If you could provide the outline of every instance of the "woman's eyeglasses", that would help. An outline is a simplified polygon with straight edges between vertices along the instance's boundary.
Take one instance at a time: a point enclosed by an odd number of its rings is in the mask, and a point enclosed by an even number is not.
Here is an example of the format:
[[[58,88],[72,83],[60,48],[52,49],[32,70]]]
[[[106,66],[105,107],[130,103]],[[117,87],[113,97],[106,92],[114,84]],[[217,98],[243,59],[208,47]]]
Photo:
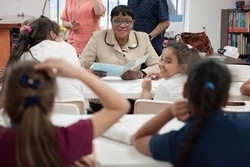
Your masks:
[[[129,26],[132,22],[133,24],[134,20],[123,20],[117,19],[113,19],[112,22],[116,25],[118,26],[122,24],[122,22],[125,26]]]

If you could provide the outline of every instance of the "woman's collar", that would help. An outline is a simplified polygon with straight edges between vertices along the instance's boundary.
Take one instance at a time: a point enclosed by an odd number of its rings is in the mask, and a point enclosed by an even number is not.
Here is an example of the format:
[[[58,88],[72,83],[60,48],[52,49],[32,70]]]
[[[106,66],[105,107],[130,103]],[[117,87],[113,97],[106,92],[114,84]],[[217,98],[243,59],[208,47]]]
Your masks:
[[[116,43],[118,43],[115,37],[114,31],[112,29],[108,29],[110,30],[107,30],[105,35],[104,40],[107,45],[112,46],[114,47]],[[132,30],[129,34],[129,40],[127,44],[127,45],[129,49],[133,49],[137,48],[139,44],[137,36],[135,32],[135,31]]]

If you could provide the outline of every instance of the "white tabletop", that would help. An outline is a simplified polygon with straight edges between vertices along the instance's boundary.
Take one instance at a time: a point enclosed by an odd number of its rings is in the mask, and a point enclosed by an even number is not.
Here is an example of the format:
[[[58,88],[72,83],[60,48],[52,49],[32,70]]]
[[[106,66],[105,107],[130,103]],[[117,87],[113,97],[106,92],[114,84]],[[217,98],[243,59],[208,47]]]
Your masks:
[[[128,80],[123,80],[119,77],[107,77],[100,79],[102,80],[118,92],[128,99],[137,99],[141,98],[141,83],[143,80],[144,79]],[[85,85],[84,86],[84,97],[87,99],[98,99],[98,96],[90,89]],[[160,80],[154,81],[156,80],[152,81],[152,89],[151,93],[152,97],[153,97],[158,86],[161,82]]]
[[[108,77],[106,78],[102,78],[102,80],[118,92],[128,99],[140,99],[142,90],[141,85],[143,79],[131,80],[122,80],[121,78],[117,77]],[[230,96],[230,100],[239,100],[250,101],[250,96],[245,96],[240,93],[240,87],[243,83],[243,81],[233,81],[231,84],[230,90],[229,92]],[[90,89],[85,85],[84,86],[84,97],[87,99],[98,99],[98,96]],[[162,80],[153,80],[152,83],[152,89],[151,94],[152,98],[153,98],[158,86],[161,82],[164,82],[163,78]]]
[[[110,167],[127,167],[131,166],[135,167],[171,167],[173,166],[169,163],[157,161],[138,152],[133,146],[125,144],[109,139],[102,137],[100,137],[94,140],[97,156],[98,161],[100,162],[101,166]],[[74,115],[53,114],[52,118],[52,122],[56,125],[67,126],[76,121],[80,119],[84,119],[90,116],[79,115]],[[130,120],[131,121],[135,121],[142,124],[154,116],[155,115],[125,115],[122,119]],[[162,129],[165,132],[178,129],[185,124],[174,119]]]

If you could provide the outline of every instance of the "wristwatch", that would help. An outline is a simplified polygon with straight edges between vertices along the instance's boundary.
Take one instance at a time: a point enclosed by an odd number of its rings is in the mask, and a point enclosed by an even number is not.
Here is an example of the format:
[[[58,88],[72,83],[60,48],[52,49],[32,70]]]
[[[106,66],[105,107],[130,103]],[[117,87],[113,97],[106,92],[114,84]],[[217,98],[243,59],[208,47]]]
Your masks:
[[[152,40],[154,38],[150,35],[152,34],[148,34],[149,39]]]

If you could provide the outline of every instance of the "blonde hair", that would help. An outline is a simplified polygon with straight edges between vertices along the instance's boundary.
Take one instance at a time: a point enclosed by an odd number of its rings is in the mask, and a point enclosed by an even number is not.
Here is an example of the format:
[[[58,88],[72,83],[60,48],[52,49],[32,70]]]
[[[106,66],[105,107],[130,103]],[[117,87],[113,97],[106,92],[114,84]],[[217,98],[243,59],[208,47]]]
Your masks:
[[[18,167],[45,167],[43,166],[56,167],[63,166],[62,161],[59,155],[59,147],[56,138],[56,133],[55,128],[49,120],[49,115],[52,110],[57,89],[55,79],[47,75],[46,71],[36,71],[32,68],[37,62],[18,62],[7,67],[4,80],[3,91],[3,105],[4,109],[11,121],[12,128],[17,128],[16,151],[16,161]]]

